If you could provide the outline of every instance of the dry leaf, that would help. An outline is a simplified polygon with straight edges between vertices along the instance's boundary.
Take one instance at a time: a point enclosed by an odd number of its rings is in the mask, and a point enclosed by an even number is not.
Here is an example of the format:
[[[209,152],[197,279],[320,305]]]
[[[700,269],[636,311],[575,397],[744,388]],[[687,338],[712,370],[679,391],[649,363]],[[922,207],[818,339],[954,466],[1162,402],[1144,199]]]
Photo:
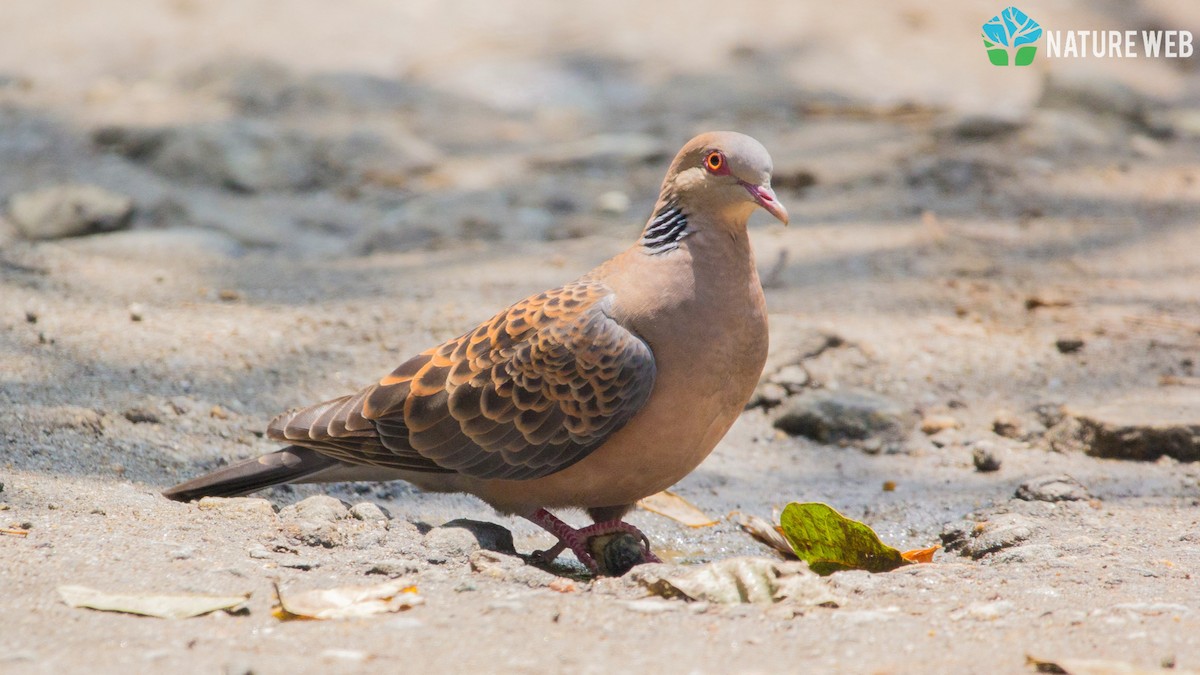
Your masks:
[[[720,522],[711,518],[681,497],[669,491],[664,491],[639,500],[638,505],[647,510],[671,519],[690,527],[697,528],[715,525]]]
[[[939,544],[928,548],[917,549],[901,552],[901,557],[910,562],[915,563],[932,563],[934,555],[941,547]]]
[[[188,618],[203,615],[219,610],[232,610],[244,604],[249,597],[250,593],[234,596],[211,596],[183,594],[110,593],[81,586],[68,585],[57,589],[64,602],[72,607],[81,607],[103,611],[109,611],[172,619]]]
[[[417,587],[406,579],[398,579],[373,586],[352,586],[284,594],[279,588],[275,588],[278,606],[273,609],[273,615],[282,620],[305,619],[325,620],[330,619],[359,618],[377,614],[398,612],[423,603],[423,598],[417,594]]]
[[[731,558],[700,565],[646,565],[635,568],[630,574],[632,578],[653,593],[668,598],[680,598],[724,604],[790,602],[805,606],[837,606],[840,600],[832,594],[826,582],[798,561],[781,561],[762,558]]]
[[[752,515],[738,514],[737,523],[743,530],[759,541],[771,547],[790,559],[796,559],[795,553],[783,535],[781,529],[760,517]]]

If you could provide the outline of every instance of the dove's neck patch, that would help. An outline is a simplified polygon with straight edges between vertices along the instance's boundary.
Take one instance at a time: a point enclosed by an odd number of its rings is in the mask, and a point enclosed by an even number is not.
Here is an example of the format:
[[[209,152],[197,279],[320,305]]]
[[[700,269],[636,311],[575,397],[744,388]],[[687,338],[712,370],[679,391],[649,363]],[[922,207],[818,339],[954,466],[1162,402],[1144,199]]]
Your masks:
[[[652,254],[659,254],[678,248],[679,242],[691,232],[687,227],[687,216],[676,202],[668,202],[656,213],[654,217],[647,225],[639,242],[644,247]]]

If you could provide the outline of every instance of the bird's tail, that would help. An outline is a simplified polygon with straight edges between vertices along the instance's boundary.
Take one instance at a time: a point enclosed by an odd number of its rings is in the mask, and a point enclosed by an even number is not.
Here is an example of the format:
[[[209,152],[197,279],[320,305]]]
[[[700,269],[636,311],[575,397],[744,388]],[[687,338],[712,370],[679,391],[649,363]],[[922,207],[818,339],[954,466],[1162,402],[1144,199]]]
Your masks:
[[[291,446],[257,458],[245,460],[175,486],[163,492],[167,498],[178,501],[191,501],[205,496],[228,497],[243,495],[278,484],[301,481],[314,474],[339,465],[337,460],[310,449],[297,446]]]

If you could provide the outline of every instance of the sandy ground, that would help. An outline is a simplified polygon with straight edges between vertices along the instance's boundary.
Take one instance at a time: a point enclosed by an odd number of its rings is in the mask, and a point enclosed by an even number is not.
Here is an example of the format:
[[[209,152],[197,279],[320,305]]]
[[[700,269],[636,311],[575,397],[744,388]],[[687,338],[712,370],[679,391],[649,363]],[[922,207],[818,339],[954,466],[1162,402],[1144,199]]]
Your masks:
[[[1148,668],[1200,669],[1200,466],[1187,455],[1144,461],[1093,458],[1078,449],[1071,421],[1105,405],[1147,425],[1162,416],[1200,425],[1200,86],[1195,61],[1038,61],[1030,68],[993,69],[978,43],[978,26],[1002,6],[983,2],[935,3],[687,3],[647,11],[645,3],[317,3],[43,0],[0,4],[0,175],[9,215],[0,226],[0,525],[29,535],[0,535],[0,672],[847,672],[1025,672],[1025,657],[1110,659]],[[523,296],[574,278],[635,240],[671,153],[695,131],[732,127],[760,138],[775,156],[779,194],[794,216],[789,229],[756,215],[751,227],[772,315],[772,374],[802,364],[810,391],[871,390],[912,413],[911,433],[888,453],[788,436],[771,426],[781,407],[749,409],[710,458],[675,490],[715,518],[735,511],[769,517],[789,501],[824,501],[869,524],[899,549],[927,547],[958,526],[978,535],[970,547],[890,574],[837,573],[826,581],[838,607],[731,606],[650,599],[633,579],[589,581],[569,559],[546,573],[507,555],[496,562],[438,525],[464,517],[508,528],[520,553],[549,545],[549,536],[465,496],[423,495],[402,484],[278,488],[261,495],[280,508],[317,493],[384,507],[391,519],[342,517],[313,526],[293,509],[203,508],[163,500],[160,489],[227,461],[272,450],[261,430],[277,411],[348,392]],[[135,211],[127,231],[33,242],[11,218],[14,194],[65,183],[90,183],[131,198]],[[270,614],[274,584],[295,590],[378,583],[391,576],[412,578],[426,603],[404,613],[344,622],[281,622]],[[248,613],[170,621],[68,608],[55,591],[64,583],[133,592],[252,593]],[[630,516],[671,562],[693,565],[740,556],[774,556],[728,520],[698,531],[641,510]],[[1088,9],[1082,3],[1024,8],[1048,26],[1200,28],[1200,13],[1182,3],[1148,2]],[[1065,473],[1081,484],[1075,501],[1017,500],[1018,485]],[[982,448],[1002,462],[998,472],[977,472],[971,457]],[[841,345],[804,357],[829,334]]]

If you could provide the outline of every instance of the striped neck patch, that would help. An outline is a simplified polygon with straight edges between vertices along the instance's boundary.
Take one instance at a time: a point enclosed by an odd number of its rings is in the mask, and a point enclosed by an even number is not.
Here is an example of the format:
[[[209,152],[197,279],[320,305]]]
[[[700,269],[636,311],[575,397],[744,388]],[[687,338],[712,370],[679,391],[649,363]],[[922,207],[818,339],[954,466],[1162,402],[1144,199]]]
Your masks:
[[[639,242],[644,247],[652,254],[659,254],[678,248],[680,241],[691,232],[687,227],[687,216],[675,202],[669,202],[656,213],[654,217],[647,225]]]

